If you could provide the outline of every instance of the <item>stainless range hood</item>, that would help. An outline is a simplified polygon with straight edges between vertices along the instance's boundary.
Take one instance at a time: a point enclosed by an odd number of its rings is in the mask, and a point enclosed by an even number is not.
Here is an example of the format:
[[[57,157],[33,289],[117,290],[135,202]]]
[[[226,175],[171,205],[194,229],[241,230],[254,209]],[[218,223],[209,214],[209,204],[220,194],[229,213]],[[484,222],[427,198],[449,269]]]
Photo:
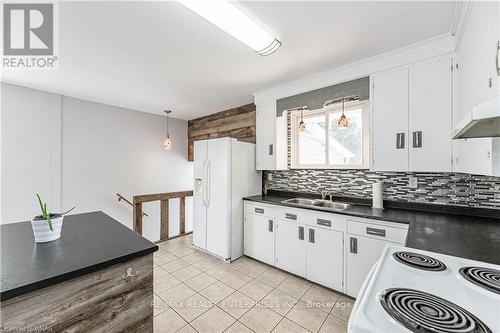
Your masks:
[[[478,138],[491,137],[500,137],[500,95],[487,101],[477,105],[467,114],[457,126],[457,129],[452,132],[452,138],[455,139]]]

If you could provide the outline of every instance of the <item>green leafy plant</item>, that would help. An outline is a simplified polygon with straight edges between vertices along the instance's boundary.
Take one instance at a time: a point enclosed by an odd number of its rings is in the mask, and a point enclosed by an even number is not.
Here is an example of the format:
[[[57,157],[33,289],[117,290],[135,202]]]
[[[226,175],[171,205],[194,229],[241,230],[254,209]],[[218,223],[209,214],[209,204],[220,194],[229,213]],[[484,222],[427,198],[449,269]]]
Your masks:
[[[50,215],[47,211],[47,204],[42,202],[40,195],[37,192],[36,195],[38,199],[41,210],[41,217],[46,220],[47,220],[50,230],[53,231],[53,228],[51,220],[51,213]]]
[[[41,211],[41,215],[34,218],[36,219],[40,219],[47,220],[48,225],[50,230],[53,231],[52,219],[60,217],[72,211],[75,207],[73,207],[69,210],[65,212],[61,213],[49,213],[47,209],[47,204],[42,202],[42,200],[39,194],[37,192],[36,194],[40,207]]]

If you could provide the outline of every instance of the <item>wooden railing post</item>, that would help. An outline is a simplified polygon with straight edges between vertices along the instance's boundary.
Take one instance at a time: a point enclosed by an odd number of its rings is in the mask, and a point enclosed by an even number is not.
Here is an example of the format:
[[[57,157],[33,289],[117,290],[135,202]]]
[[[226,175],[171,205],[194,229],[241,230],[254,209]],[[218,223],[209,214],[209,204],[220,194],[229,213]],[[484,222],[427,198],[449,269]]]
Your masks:
[[[158,193],[133,196],[134,218],[134,231],[142,235],[142,215],[144,214],[142,210],[142,204],[146,202],[160,201],[160,240],[165,240],[181,236],[186,234],[185,218],[186,214],[186,197],[190,197],[193,196],[193,191],[180,191],[176,192]],[[169,200],[179,198],[179,235],[173,236],[169,236]]]
[[[180,234],[184,234],[185,232],[185,197],[180,197],[180,201],[179,208],[180,206],[179,217],[180,227],[179,232]]]
[[[142,219],[143,215],[142,208],[142,203],[134,203],[133,211],[134,219],[134,223],[133,227],[135,232],[141,235],[142,235]]]
[[[160,203],[161,216],[160,217],[160,239],[165,239],[169,237],[169,200],[167,199],[165,200],[161,200]]]

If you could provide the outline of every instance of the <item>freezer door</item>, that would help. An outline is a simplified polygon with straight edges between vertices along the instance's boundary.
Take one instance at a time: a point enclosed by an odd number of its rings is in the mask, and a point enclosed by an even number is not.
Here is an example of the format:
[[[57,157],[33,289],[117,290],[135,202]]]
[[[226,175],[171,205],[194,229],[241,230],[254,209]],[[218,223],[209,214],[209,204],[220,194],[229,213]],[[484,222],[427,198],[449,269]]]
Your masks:
[[[207,237],[206,250],[218,256],[226,259],[230,259],[230,222],[231,200],[231,140],[227,138],[208,140],[208,157],[207,172],[208,176],[207,181],[207,186],[208,192],[206,193],[207,211]]]
[[[206,232],[207,210],[205,203],[205,198],[207,191],[206,184],[206,177],[208,158],[208,145],[207,140],[194,141],[194,168],[193,191],[193,244],[199,248],[206,249]]]

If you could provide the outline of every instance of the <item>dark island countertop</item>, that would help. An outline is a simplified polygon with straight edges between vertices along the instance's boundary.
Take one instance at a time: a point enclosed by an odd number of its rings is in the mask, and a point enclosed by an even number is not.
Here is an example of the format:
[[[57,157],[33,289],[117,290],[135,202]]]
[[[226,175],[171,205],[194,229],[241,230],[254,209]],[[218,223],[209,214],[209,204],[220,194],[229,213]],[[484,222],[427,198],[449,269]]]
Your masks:
[[[5,300],[99,270],[115,264],[124,262],[158,251],[158,246],[137,234],[109,216],[102,212],[87,213],[65,216],[62,229],[61,238],[55,241],[44,243],[35,243],[32,229],[31,222],[24,222],[0,225],[1,246],[0,300]]]
[[[451,213],[454,209],[446,206],[446,213],[431,211],[397,208],[375,209],[369,205],[361,203],[354,203],[347,209],[340,211],[330,211],[332,213],[409,224],[408,232],[405,246],[474,260],[496,264],[500,264],[500,211],[499,218],[465,215],[461,209],[457,208],[457,214]],[[284,200],[299,196],[269,194],[244,198],[244,200],[306,209],[321,210],[312,206],[308,207],[299,206],[281,202]],[[412,203],[408,203],[410,208]],[[414,205],[421,207],[423,205]]]

